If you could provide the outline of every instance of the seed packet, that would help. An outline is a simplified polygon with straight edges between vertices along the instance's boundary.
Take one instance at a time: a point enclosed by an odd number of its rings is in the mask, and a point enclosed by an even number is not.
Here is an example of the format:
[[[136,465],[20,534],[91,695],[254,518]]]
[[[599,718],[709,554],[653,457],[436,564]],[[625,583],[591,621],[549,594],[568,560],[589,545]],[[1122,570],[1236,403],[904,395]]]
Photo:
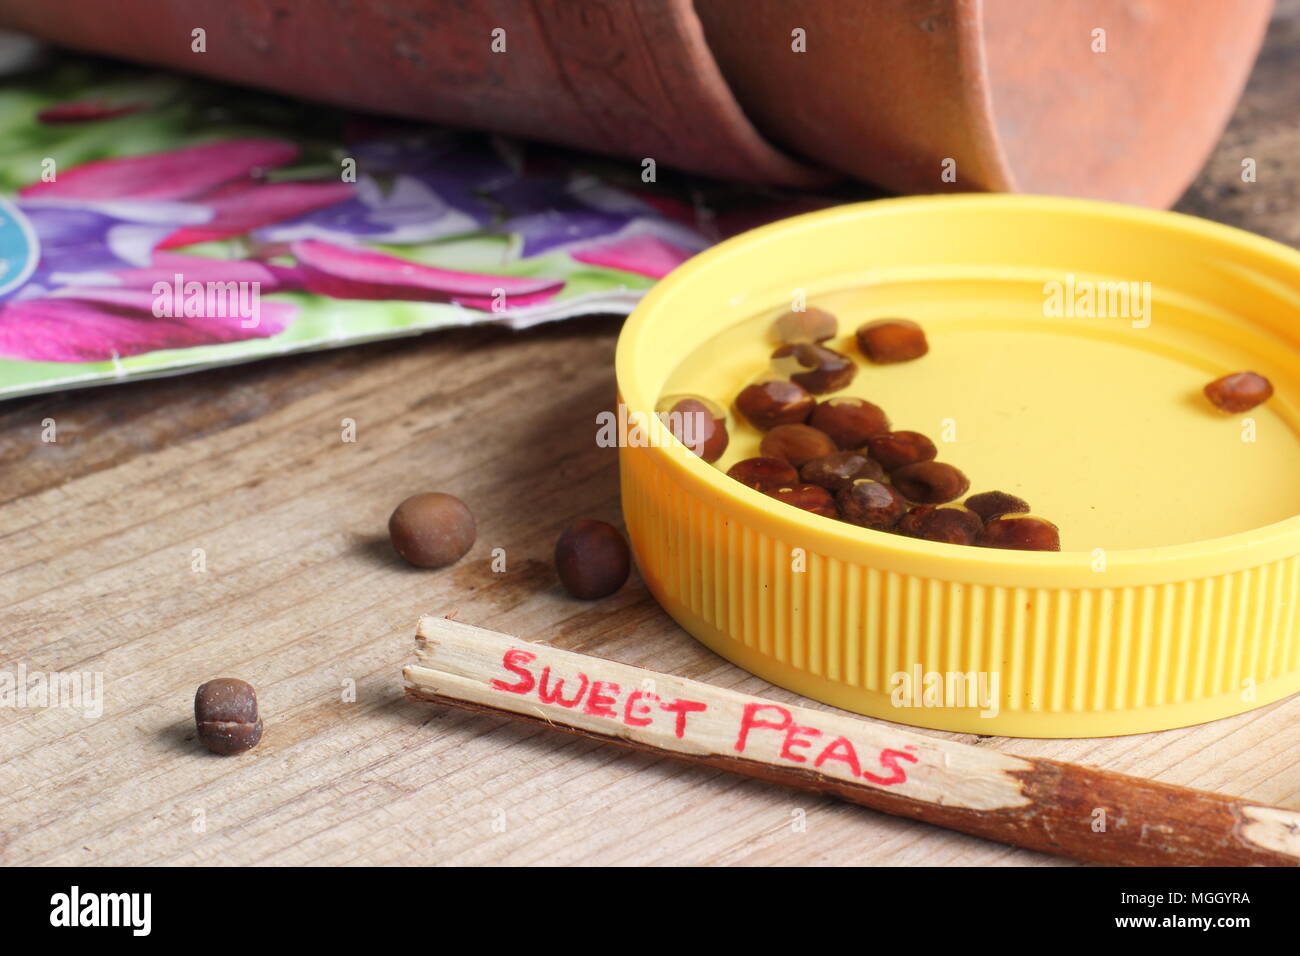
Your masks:
[[[0,90],[0,362],[0,397],[183,372],[288,353],[479,323],[499,323],[518,329],[579,314],[628,312],[656,279],[728,232],[809,206],[807,202],[713,186],[714,206],[698,185],[682,180],[667,189],[640,163],[608,161],[480,134],[349,113],[204,81],[67,54],[9,79]]]

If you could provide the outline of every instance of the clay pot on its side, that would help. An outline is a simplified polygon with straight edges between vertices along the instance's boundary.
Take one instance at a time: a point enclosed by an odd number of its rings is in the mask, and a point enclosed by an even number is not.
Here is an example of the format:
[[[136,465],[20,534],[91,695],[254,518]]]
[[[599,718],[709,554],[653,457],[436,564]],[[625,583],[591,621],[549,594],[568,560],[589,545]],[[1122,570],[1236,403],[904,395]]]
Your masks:
[[[1240,93],[1267,23],[1272,0],[780,0],[488,0],[453,4],[437,0],[337,0],[297,5],[274,0],[231,0],[219,5],[137,0],[89,4],[81,0],[0,0],[0,24],[68,46],[153,63],[340,105],[533,138],[730,179],[803,186],[826,180],[818,165],[904,192],[1003,190],[1089,196],[1157,206],[1171,205],[1201,166]],[[207,53],[191,51],[191,32],[204,28]],[[794,30],[802,30],[807,52],[792,50]]]
[[[1152,0],[922,0],[696,0],[712,50],[750,118],[775,141],[818,162],[900,192],[992,190],[1072,195],[1160,207],[1171,205],[1195,176],[1223,129],[1248,75],[1267,26],[1273,0],[1237,0],[1227,3]],[[806,53],[792,52],[793,30],[803,29]],[[955,183],[942,179],[945,160],[955,160]]]
[[[85,0],[0,0],[0,26],[33,34],[57,44],[273,90],[299,98],[551,142],[642,161],[646,159],[721,178],[792,185],[812,185],[835,177],[792,160],[757,133],[734,99],[709,50],[691,0],[645,0],[605,2],[562,0],[480,0],[454,4],[441,0],[338,0],[291,3],[280,0],[224,0],[219,4],[130,0],[90,3]],[[190,49],[193,29],[203,28],[206,53]]]

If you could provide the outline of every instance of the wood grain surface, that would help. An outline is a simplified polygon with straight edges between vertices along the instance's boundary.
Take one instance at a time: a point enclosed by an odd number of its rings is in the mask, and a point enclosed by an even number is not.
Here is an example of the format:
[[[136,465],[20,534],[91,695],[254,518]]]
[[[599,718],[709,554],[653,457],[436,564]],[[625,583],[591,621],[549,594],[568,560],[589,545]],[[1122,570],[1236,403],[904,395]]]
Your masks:
[[[619,321],[596,317],[533,331],[468,330],[295,357],[170,379],[13,401],[0,408],[0,669],[102,673],[105,710],[96,718],[65,708],[0,708],[0,862],[8,864],[288,863],[890,864],[1071,865],[1062,861],[751,780],[567,737],[550,730],[406,700],[401,676],[418,616],[453,612],[467,622],[784,701],[799,700],[715,657],[674,625],[635,578],[610,600],[581,604],[562,595],[549,564],[554,538],[576,516],[619,520],[615,451],[594,444],[595,414],[613,405],[612,355]],[[1300,697],[1195,728],[1124,738],[1041,741],[948,736],[1015,754],[1076,762],[1298,809],[1300,801]],[[1300,49],[1300,0],[1284,0],[1237,116],[1181,208],[1300,246],[1300,95],[1293,64]],[[480,539],[460,565],[437,573],[408,569],[390,552],[384,522],[401,497],[430,488],[461,495],[479,517]],[[191,707],[195,686],[214,676],[240,676],[257,686],[267,730],[259,748],[236,759],[211,757],[194,740]],[[1239,178],[1244,157],[1258,161],[1258,182]],[[57,444],[40,441],[46,418],[57,422]],[[344,418],[356,421],[356,442],[341,441]],[[505,549],[506,571],[491,569],[495,548]],[[202,549],[207,570],[195,572],[195,548]]]

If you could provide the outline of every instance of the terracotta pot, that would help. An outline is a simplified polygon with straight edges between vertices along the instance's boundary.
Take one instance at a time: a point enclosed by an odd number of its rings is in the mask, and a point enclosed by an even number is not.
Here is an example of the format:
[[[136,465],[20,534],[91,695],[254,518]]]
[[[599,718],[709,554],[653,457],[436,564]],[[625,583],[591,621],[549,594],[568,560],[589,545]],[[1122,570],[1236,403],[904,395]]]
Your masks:
[[[1273,0],[1234,0],[1230,3],[1153,0],[835,0],[698,0],[696,6],[715,56],[751,119],[774,140],[821,163],[900,192],[991,190],[1071,195],[1162,207],[1172,204],[1195,176],[1223,129],[1250,71],[1267,26]],[[793,29],[805,30],[807,53],[791,53]],[[956,182],[945,182],[940,174],[946,158],[956,160]],[[1104,53],[1093,48],[1103,38]]]
[[[902,192],[983,189],[1071,194],[1162,206],[1173,202],[1198,170],[1232,109],[1265,29],[1272,0],[1191,3],[1186,0],[675,0],[489,0],[453,4],[432,0],[331,0],[298,6],[275,0],[233,0],[217,5],[190,0],[125,0],[91,5],[82,0],[0,0],[0,23],[65,45],[273,89],[304,98],[534,138],[733,179],[808,186],[825,177],[812,167],[829,167]],[[191,30],[206,30],[206,53],[191,51]],[[807,53],[791,51],[791,30],[805,30]],[[941,179],[944,159],[956,160],[956,182]],[[1106,30],[1106,53],[1092,50],[1096,28]],[[491,49],[496,28],[504,29],[505,52]],[[809,159],[804,166],[762,135]]]
[[[723,178],[799,185],[825,181],[828,177],[785,156],[757,133],[734,99],[709,50],[690,0],[482,0],[455,4],[437,0],[330,0],[295,5],[278,0],[224,0],[219,4],[185,0],[121,0],[89,4],[84,0],[0,0],[0,24],[67,46],[270,89],[306,99],[536,139],[665,164]],[[197,27],[206,30],[204,54],[191,51],[191,34]],[[504,30],[504,52],[493,51],[496,29]]]

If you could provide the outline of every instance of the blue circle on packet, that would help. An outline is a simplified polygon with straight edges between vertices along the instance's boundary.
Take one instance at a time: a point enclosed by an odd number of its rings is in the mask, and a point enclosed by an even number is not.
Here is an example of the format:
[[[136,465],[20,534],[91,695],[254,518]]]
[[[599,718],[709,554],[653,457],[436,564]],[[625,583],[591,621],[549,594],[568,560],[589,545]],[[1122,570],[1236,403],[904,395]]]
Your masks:
[[[25,283],[37,266],[40,256],[39,242],[30,223],[21,211],[9,201],[0,197],[0,297]]]

